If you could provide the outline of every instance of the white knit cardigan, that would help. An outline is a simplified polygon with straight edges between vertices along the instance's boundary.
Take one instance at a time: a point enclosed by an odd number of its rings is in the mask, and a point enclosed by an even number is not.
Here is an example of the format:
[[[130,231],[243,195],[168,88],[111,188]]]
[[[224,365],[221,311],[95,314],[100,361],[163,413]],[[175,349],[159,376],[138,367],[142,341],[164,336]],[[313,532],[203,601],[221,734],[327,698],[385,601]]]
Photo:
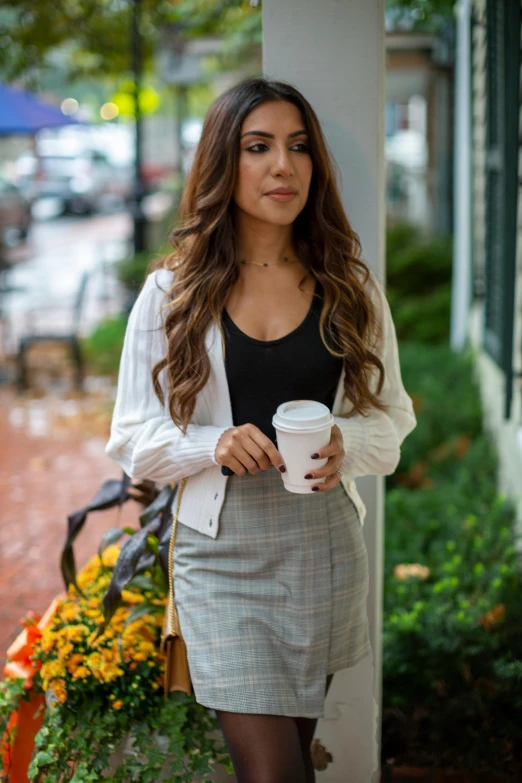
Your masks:
[[[234,425],[219,328],[213,320],[207,331],[205,341],[211,365],[208,382],[197,396],[194,413],[185,436],[170,418],[165,393],[165,405],[161,405],[152,387],[151,372],[154,365],[167,354],[167,342],[163,326],[165,314],[160,312],[173,279],[171,271],[162,269],[149,274],[130,314],[126,331],[119,370],[118,384],[109,440],[105,451],[131,478],[150,479],[160,486],[187,478],[179,512],[179,522],[213,538],[218,535],[220,514],[228,478],[222,475],[220,466],[215,459],[216,446],[223,432]],[[388,303],[379,282],[375,294],[371,295],[383,324],[383,339],[377,349],[387,375],[380,397],[389,407],[387,413],[373,408],[367,416],[357,415],[347,419],[341,416],[354,408],[344,394],[344,368],[341,374],[332,409],[335,421],[342,432],[345,452],[342,481],[345,489],[357,508],[361,525],[367,511],[358,493],[354,478],[367,475],[388,475],[394,473],[400,458],[400,445],[417,424],[412,402],[402,383],[396,334]],[[378,377],[377,373],[370,375],[370,387],[376,391]],[[159,375],[162,386],[166,393],[166,370]]]

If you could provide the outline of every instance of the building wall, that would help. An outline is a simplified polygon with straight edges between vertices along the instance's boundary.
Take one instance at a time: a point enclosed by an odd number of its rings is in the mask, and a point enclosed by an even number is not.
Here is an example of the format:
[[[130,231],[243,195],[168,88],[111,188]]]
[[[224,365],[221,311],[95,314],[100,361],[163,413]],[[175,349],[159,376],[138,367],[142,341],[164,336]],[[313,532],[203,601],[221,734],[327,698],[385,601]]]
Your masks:
[[[522,176],[519,180],[517,241],[517,264],[515,284],[515,302],[513,362],[515,375],[513,401],[510,418],[504,419],[504,404],[506,389],[506,377],[483,347],[484,323],[484,302],[481,296],[476,296],[470,315],[470,337],[477,356],[475,368],[484,409],[484,425],[496,446],[499,460],[498,489],[512,499],[517,509],[517,532],[522,535]],[[473,4],[476,22],[472,34],[473,160],[473,197],[472,236],[475,288],[480,292],[485,262],[485,224],[486,208],[485,185],[486,137],[486,53],[487,49],[486,30],[486,0],[474,0]],[[522,139],[522,102],[519,124],[519,139]],[[522,174],[522,155],[519,147],[519,170]]]
[[[486,144],[486,33],[485,28],[486,0],[475,0],[473,5],[476,22],[472,29],[472,126],[473,164],[473,260],[475,269],[474,273],[475,281],[483,280],[484,261],[485,223],[485,166]]]
[[[383,282],[385,278],[384,261],[385,223],[384,184],[384,0],[342,0],[284,0],[266,0],[263,4],[263,70],[266,76],[287,80],[301,90],[315,109],[340,172],[342,199],[348,216],[361,239],[364,258]],[[357,480],[358,489],[367,507],[364,535],[369,557],[370,585],[368,612],[373,653],[353,668],[336,672],[326,701],[324,718],[320,718],[315,734],[333,755],[334,762],[318,775],[323,783],[368,783],[379,780],[378,764],[380,729],[383,485],[382,477],[369,476]]]

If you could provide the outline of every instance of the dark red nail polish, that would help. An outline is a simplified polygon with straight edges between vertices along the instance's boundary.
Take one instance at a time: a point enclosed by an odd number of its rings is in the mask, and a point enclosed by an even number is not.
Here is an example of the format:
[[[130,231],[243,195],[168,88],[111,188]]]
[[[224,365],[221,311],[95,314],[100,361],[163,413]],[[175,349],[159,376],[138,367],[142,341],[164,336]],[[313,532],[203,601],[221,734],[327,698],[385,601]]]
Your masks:
[[[306,474],[304,478],[306,479],[310,479],[314,478],[313,474],[309,474],[311,473],[307,474]]]
[[[317,486],[313,486],[315,487],[312,487],[312,491],[318,491],[321,489]]]
[[[284,473],[285,471],[286,473],[286,467],[284,465],[280,465],[279,468],[280,472]]]
[[[315,453],[311,455],[311,458],[314,459],[319,458],[319,454],[317,453]]]

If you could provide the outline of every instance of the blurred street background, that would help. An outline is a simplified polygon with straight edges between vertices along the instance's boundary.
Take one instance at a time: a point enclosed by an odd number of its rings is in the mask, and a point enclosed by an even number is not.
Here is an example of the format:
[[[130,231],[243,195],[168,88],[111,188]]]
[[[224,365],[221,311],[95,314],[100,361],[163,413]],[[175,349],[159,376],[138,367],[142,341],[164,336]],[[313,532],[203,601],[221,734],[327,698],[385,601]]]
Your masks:
[[[387,0],[385,12],[386,90],[384,125],[387,295],[396,325],[405,385],[415,402],[419,425],[405,443],[396,475],[386,478],[383,629],[383,771],[398,765],[505,770],[505,781],[522,772],[520,722],[522,718],[522,658],[519,543],[522,521],[522,235],[520,188],[520,0]],[[262,0],[102,3],[87,22],[87,0],[65,7],[35,0],[3,3],[0,12],[0,540],[0,664],[27,611],[43,611],[63,586],[58,560],[65,540],[67,515],[87,504],[104,481],[121,475],[104,451],[108,436],[126,320],[152,258],[169,251],[168,240],[208,106],[220,92],[243,77],[262,74]],[[93,514],[78,540],[77,558],[80,565],[95,552],[104,530],[136,521],[138,503]]]

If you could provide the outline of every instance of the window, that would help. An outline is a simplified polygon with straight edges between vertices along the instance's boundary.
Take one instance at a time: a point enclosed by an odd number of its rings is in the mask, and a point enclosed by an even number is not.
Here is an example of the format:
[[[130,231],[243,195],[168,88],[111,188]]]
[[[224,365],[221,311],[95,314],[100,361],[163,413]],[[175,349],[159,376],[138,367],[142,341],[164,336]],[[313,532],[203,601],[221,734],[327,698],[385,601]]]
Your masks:
[[[510,416],[512,388],[512,363],[517,224],[518,164],[518,131],[520,64],[520,23],[521,11],[520,0],[488,0],[486,21],[487,27],[486,82],[487,93],[486,132],[486,210],[485,243],[485,318],[484,348],[506,375],[505,418]]]

